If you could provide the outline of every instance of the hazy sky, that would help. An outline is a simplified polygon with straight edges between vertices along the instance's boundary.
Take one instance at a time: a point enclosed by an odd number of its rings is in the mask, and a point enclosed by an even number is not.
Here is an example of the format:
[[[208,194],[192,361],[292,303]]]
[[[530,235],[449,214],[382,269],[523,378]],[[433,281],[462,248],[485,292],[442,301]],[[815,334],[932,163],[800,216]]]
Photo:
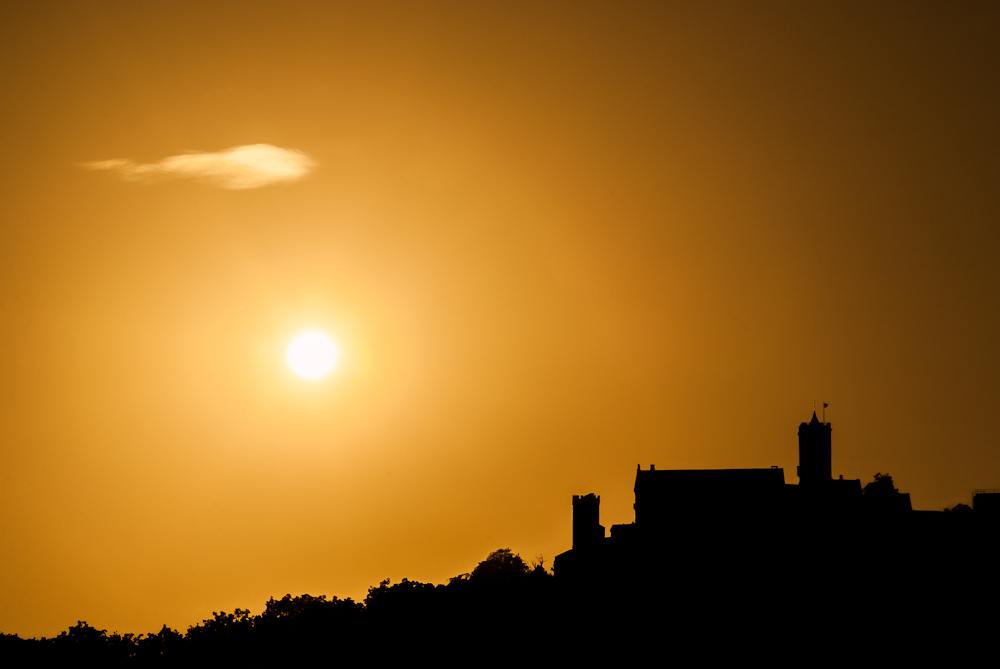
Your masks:
[[[920,509],[970,503],[973,488],[1000,488],[1000,454],[994,424],[999,404],[1000,12],[995,3],[550,3],[200,2],[0,4],[0,593],[0,632],[54,636],[79,620],[120,633],[180,628],[237,605],[259,613],[268,597],[304,593],[359,597],[384,578],[445,582],[501,547],[547,560],[571,546],[571,494],[600,493],[603,525],[631,521],[635,464],[672,468],[779,467],[796,483],[797,427],[824,400],[833,426],[834,474],[865,480],[887,471]],[[322,382],[306,382],[289,372],[283,352],[296,333],[327,331],[342,349],[339,369]]]

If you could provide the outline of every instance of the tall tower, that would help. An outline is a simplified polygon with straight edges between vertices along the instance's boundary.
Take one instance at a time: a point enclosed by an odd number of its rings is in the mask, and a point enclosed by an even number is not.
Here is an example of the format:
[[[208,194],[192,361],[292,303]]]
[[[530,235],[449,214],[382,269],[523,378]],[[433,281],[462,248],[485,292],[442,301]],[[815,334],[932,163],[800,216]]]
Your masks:
[[[573,549],[581,549],[586,550],[598,544],[605,536],[605,528],[599,524],[599,513],[600,497],[591,493],[586,495],[573,495]]]
[[[819,421],[814,410],[812,420],[808,423],[801,423],[798,431],[799,443],[799,464],[797,471],[801,486],[813,486],[822,485],[832,479],[831,432],[832,428],[830,423],[824,423]]]

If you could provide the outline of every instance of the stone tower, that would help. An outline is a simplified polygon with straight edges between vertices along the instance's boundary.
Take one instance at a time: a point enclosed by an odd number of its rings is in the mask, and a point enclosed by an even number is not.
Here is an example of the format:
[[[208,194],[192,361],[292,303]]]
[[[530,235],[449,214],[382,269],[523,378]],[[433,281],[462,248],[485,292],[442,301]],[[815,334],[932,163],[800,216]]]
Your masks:
[[[819,421],[814,410],[811,421],[807,423],[801,423],[798,431],[799,443],[799,464],[797,471],[800,486],[821,486],[832,479],[831,433],[832,428],[830,423],[824,423]]]
[[[573,529],[572,548],[585,550],[595,546],[605,537],[605,528],[599,524],[599,513],[600,497],[592,493],[582,496],[573,494]]]

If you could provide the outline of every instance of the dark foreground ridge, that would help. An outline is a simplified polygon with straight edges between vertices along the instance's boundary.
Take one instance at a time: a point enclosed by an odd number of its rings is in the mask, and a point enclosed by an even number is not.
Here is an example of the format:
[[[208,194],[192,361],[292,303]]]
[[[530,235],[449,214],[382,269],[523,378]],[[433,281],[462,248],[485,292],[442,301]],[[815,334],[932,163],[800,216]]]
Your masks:
[[[944,659],[953,664],[992,648],[1000,615],[997,562],[1000,493],[977,490],[973,504],[939,512],[912,510],[909,495],[897,491],[890,476],[878,473],[869,484],[831,477],[831,426],[814,416],[799,427],[799,485],[786,484],[782,468],[724,470],[636,470],[634,523],[612,526],[609,537],[599,522],[599,496],[573,496],[573,547],[556,557],[552,574],[540,562],[531,567],[508,549],[495,550],[473,570],[439,585],[405,580],[371,587],[364,602],[305,595],[269,600],[263,613],[253,617],[248,610],[217,613],[182,634],[167,627],[152,635],[110,634],[81,622],[53,639],[24,639],[0,634],[0,658],[9,666],[90,662],[103,666],[265,665],[304,662],[328,664],[381,663],[426,659],[450,665],[615,664],[654,659],[656,663],[727,660],[808,663]]]
[[[240,608],[231,613],[219,612],[182,634],[165,626],[157,633],[142,635],[108,633],[81,622],[52,639],[22,639],[15,635],[0,635],[0,657],[6,667],[88,662],[96,666],[186,666],[204,664],[282,666],[290,662],[350,664],[417,657],[435,657],[459,662],[481,656],[482,649],[502,641],[504,648],[491,650],[505,654],[536,652],[544,633],[537,617],[556,605],[554,577],[539,563],[532,568],[507,548],[492,553],[471,572],[451,578],[445,586],[406,580],[392,585],[388,579],[370,589],[363,603],[347,599],[287,595],[279,600],[269,599],[263,613],[255,616]]]

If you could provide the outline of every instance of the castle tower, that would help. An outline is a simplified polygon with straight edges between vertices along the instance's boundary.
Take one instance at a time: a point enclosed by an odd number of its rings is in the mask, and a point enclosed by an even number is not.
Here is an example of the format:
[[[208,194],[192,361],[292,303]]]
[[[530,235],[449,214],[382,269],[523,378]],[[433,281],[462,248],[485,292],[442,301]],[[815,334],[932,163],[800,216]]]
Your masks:
[[[814,410],[812,420],[808,423],[801,423],[798,431],[799,443],[799,464],[797,471],[800,480],[799,484],[805,486],[813,486],[822,485],[832,479],[831,424],[820,422]]]
[[[605,528],[599,524],[599,513],[600,497],[591,493],[586,495],[573,495],[573,549],[587,549],[596,546],[605,536]]]

